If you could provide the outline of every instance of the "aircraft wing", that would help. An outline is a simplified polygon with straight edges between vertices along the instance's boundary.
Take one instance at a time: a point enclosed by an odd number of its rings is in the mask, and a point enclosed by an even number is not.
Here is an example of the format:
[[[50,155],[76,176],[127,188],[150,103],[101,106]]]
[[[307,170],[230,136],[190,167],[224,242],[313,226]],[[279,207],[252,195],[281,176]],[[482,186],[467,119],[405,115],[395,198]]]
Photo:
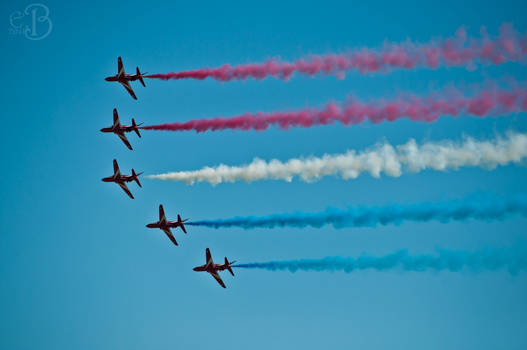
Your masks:
[[[206,248],[206,262],[205,267],[207,267],[213,263],[213,262],[209,248]]]
[[[125,81],[127,82],[120,82],[134,99],[137,100],[137,98],[132,88],[129,83],[129,81]]]
[[[113,112],[113,126],[116,127],[120,125],[120,123],[117,111],[114,107]]]
[[[166,220],[166,219],[163,207],[162,205],[159,205],[159,221],[161,221]]]
[[[226,288],[225,284],[224,283],[221,278],[217,272],[211,272],[210,274],[214,277],[217,282],[224,288]]]
[[[177,246],[178,246],[178,244],[173,235],[172,236],[172,231],[171,233],[170,228],[165,228],[163,229],[162,229],[167,236],[172,242],[173,243]]]
[[[113,161],[114,175],[118,175],[120,174],[120,170],[117,162],[115,158]]]
[[[118,183],[120,187],[124,190],[131,199],[135,199],[134,198],[132,194],[128,188],[125,183]]]
[[[117,74],[119,77],[125,74],[124,68],[121,57],[118,57],[118,74]]]
[[[125,133],[116,133],[123,142],[128,148],[128,149],[132,150],[132,147],[124,134]]]

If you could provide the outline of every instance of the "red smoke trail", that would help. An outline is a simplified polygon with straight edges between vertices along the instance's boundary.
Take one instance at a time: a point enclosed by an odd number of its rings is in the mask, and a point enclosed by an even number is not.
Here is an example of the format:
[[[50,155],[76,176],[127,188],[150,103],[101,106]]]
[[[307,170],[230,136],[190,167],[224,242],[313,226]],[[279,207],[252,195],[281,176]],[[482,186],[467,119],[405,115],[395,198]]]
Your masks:
[[[455,117],[463,114],[479,117],[501,114],[507,114],[527,111],[527,88],[516,88],[509,90],[500,90],[494,88],[480,91],[477,95],[468,97],[456,90],[441,95],[437,94],[423,97],[410,96],[389,101],[382,100],[365,103],[358,101],[352,101],[345,104],[330,102],[322,109],[307,108],[299,111],[263,113],[265,112],[250,113],[228,118],[220,117],[209,119],[203,119],[141,127],[142,129],[153,130],[185,131],[192,130],[199,132],[222,130],[226,129],[255,130],[260,131],[275,125],[282,129],[287,129],[291,127],[308,127],[332,124],[339,122],[345,125],[362,123],[367,120],[373,123],[379,123],[385,121],[394,121],[401,118],[408,118],[414,121],[432,122],[438,119],[440,115],[449,115]]]
[[[284,62],[278,59],[272,59],[267,62],[233,66],[227,64],[217,68],[207,68],[163,74],[153,74],[146,77],[165,80],[174,79],[195,79],[202,80],[210,77],[219,81],[244,80],[248,78],[261,79],[271,76],[280,79],[287,80],[296,72],[312,76],[316,74],[333,75],[343,78],[345,73],[349,71],[357,71],[364,73],[390,70],[395,68],[410,69],[418,67],[426,67],[434,69],[440,66],[462,66],[473,67],[476,63],[491,64],[499,64],[512,61],[525,61],[527,57],[527,34],[520,35],[514,29],[512,25],[505,24],[500,27],[500,35],[496,38],[492,38],[482,29],[480,38],[468,38],[464,27],[460,28],[454,37],[438,41],[432,41],[426,44],[416,44],[409,42],[398,44],[386,44],[379,50],[364,48],[344,54],[338,54],[318,55],[292,62]]]

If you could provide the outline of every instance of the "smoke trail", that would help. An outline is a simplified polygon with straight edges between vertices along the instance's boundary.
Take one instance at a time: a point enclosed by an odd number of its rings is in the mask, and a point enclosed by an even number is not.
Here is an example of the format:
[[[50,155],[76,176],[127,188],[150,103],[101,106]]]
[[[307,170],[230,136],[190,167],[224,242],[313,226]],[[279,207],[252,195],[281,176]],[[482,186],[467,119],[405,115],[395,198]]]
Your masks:
[[[372,269],[378,271],[384,271],[398,269],[404,271],[441,271],[445,270],[455,272],[465,269],[476,271],[507,269],[512,274],[516,274],[521,271],[525,271],[527,267],[527,250],[524,243],[513,248],[493,249],[486,249],[472,252],[445,250],[438,250],[436,254],[410,255],[405,249],[380,257],[367,255],[363,255],[356,258],[350,257],[328,257],[320,259],[308,259],[259,262],[233,265],[233,267],[251,269],[263,269],[271,271],[286,270],[291,272],[302,271],[343,271],[348,274],[358,270]]]
[[[244,80],[248,78],[263,79],[270,76],[280,79],[287,80],[296,72],[311,76],[318,74],[335,75],[342,79],[347,71],[357,71],[363,74],[380,71],[388,71],[392,69],[412,69],[423,67],[434,69],[440,66],[466,66],[471,68],[478,64],[501,64],[505,62],[524,61],[527,56],[527,34],[518,34],[511,24],[503,24],[500,29],[498,37],[492,38],[482,29],[480,38],[467,38],[467,33],[463,27],[458,30],[455,36],[444,40],[432,41],[426,44],[417,44],[409,41],[402,43],[387,43],[380,49],[363,48],[342,54],[317,55],[291,62],[285,62],[279,59],[272,59],[265,62],[233,66],[227,64],[217,68],[204,68],[195,70],[175,72],[166,74],[153,74],[145,77],[165,80],[174,79],[196,79],[200,80],[211,78],[219,81]]]
[[[398,224],[404,221],[413,221],[424,222],[435,220],[442,222],[448,222],[452,220],[478,219],[487,221],[501,219],[511,214],[518,214],[527,216],[527,196],[519,195],[510,199],[494,198],[488,197],[469,200],[468,199],[448,202],[395,205],[389,205],[381,207],[368,207],[362,206],[346,209],[335,209],[331,208],[321,212],[313,213],[294,212],[257,217],[258,216],[236,217],[227,219],[207,220],[188,223],[187,225],[202,226],[214,228],[240,227],[245,229],[287,227],[303,228],[308,226],[318,228],[327,225],[332,225],[336,228],[371,226],[393,224]]]
[[[282,129],[288,129],[292,127],[300,127],[307,128],[319,125],[329,125],[339,122],[344,125],[357,124],[367,120],[373,123],[380,123],[386,121],[394,121],[401,118],[408,118],[413,121],[420,121],[429,122],[436,121],[440,115],[449,115],[455,117],[462,115],[467,115],[479,117],[486,117],[491,115],[517,113],[527,111],[527,88],[516,87],[511,89],[492,88],[483,90],[472,96],[465,96],[460,90],[452,90],[447,93],[430,95],[425,97],[411,96],[398,98],[390,101],[382,100],[373,101],[367,103],[355,100],[343,104],[334,102],[327,103],[325,108],[320,109],[310,108],[297,111],[265,113],[261,112],[244,114],[232,117],[221,117],[139,127],[148,130],[187,131],[193,130],[197,132],[213,131],[229,129],[262,131],[274,125]]]
[[[174,172],[148,176],[148,178],[177,181],[182,181],[188,184],[206,181],[213,185],[225,182],[233,182],[241,180],[248,182],[269,179],[291,181],[296,176],[307,182],[313,181],[329,175],[337,175],[346,180],[356,178],[363,172],[367,172],[372,176],[378,178],[383,173],[389,176],[400,177],[404,171],[413,172],[418,172],[428,169],[444,171],[467,166],[476,166],[493,169],[500,165],[505,165],[513,162],[518,163],[527,156],[527,134],[509,133],[506,139],[500,138],[490,141],[478,141],[468,137],[463,144],[456,144],[452,142],[427,143],[420,146],[412,139],[405,144],[394,147],[387,143],[377,145],[369,150],[358,152],[350,150],[343,154],[329,155],[304,159],[296,158],[284,162],[274,159],[268,162],[255,158],[250,164],[241,166],[228,166],[222,164],[216,167],[205,167],[200,170]]]

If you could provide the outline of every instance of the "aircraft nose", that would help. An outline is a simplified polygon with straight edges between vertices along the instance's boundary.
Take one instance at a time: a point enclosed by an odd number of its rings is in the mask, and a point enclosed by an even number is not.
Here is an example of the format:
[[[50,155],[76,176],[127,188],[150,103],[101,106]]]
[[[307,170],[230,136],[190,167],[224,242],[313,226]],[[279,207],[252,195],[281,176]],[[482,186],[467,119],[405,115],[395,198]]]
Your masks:
[[[111,78],[107,77],[103,80],[108,81],[109,81],[109,79]]]
[[[197,267],[196,267],[192,269],[194,270],[192,271],[197,271]]]

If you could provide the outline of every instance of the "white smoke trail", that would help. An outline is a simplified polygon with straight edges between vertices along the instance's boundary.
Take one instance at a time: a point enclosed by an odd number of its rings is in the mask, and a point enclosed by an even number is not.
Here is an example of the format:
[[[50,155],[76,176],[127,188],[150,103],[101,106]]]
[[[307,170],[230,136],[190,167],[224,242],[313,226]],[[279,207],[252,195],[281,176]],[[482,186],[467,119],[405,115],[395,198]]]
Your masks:
[[[250,164],[239,166],[230,166],[222,164],[215,167],[205,167],[200,170],[192,171],[182,171],[147,176],[148,178],[165,180],[180,181],[190,184],[197,182],[208,182],[213,185],[225,182],[233,182],[241,180],[248,182],[271,179],[276,180],[292,181],[295,176],[307,182],[314,181],[329,175],[336,175],[345,180],[357,178],[361,173],[366,172],[377,179],[383,174],[393,177],[399,177],[405,172],[418,172],[429,169],[440,171],[455,170],[459,168],[468,166],[485,168],[491,170],[499,166],[521,162],[527,155],[527,134],[509,132],[506,138],[500,137],[487,141],[479,141],[467,136],[462,143],[449,141],[424,143],[420,147],[413,138],[406,143],[395,147],[387,143],[380,143],[369,149],[359,152],[351,149],[342,154],[326,154],[321,157],[297,158],[290,159],[284,162],[274,159],[267,162],[256,157]]]

